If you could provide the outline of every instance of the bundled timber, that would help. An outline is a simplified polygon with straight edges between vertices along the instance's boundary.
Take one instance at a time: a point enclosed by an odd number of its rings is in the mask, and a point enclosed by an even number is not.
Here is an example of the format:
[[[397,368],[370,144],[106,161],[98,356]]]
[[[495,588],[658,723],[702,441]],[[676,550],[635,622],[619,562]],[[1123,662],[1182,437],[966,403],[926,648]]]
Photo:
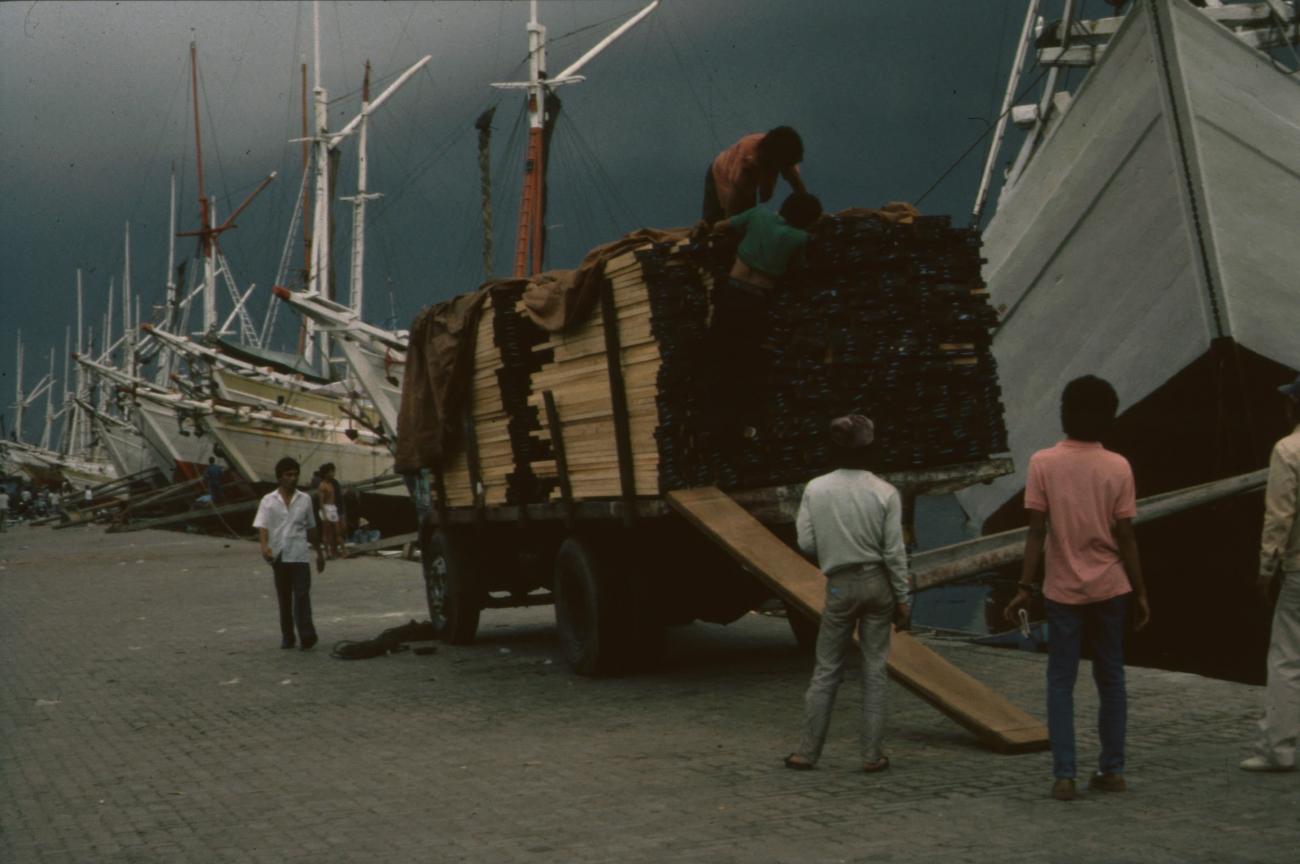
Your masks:
[[[865,413],[876,423],[878,469],[895,471],[981,461],[1007,448],[996,371],[988,346],[995,318],[980,281],[979,234],[950,226],[947,217],[920,217],[911,223],[892,223],[869,216],[843,214],[823,219],[813,230],[805,262],[778,285],[752,406],[743,420],[750,428],[741,445],[721,453],[709,431],[717,425],[708,385],[710,295],[714,285],[725,278],[735,249],[719,239],[644,244],[605,263],[606,296],[588,319],[562,332],[546,333],[525,314],[519,288],[494,292],[480,319],[463,445],[444,464],[447,503],[454,507],[558,501],[564,486],[573,500],[655,495],[688,487],[754,488],[803,482],[828,468],[827,429],[831,418],[850,412]],[[567,478],[562,484],[556,454],[562,447]]]

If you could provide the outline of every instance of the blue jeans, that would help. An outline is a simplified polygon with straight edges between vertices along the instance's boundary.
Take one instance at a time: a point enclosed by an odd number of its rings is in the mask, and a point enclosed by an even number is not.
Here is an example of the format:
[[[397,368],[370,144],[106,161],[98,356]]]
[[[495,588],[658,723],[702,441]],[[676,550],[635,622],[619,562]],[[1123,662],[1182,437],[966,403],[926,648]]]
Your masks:
[[[1073,695],[1082,648],[1085,641],[1093,654],[1093,674],[1099,697],[1098,729],[1101,746],[1099,767],[1102,772],[1123,774],[1127,709],[1123,647],[1123,634],[1129,594],[1096,603],[1074,605],[1045,600],[1049,626],[1049,657],[1047,675],[1047,713],[1054,774],[1057,779],[1076,777]]]
[[[311,579],[311,566],[306,563],[287,563],[278,561],[272,564],[278,606],[282,641],[286,644],[293,644],[295,621],[300,642],[307,643],[315,641],[317,636],[313,621],[310,597]]]

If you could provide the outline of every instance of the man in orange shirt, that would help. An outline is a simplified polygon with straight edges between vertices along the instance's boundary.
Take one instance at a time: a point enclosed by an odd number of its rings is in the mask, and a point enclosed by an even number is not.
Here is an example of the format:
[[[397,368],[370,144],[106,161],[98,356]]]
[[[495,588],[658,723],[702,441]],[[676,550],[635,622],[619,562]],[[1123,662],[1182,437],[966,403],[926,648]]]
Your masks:
[[[792,127],[779,126],[766,133],[753,133],[745,136],[715,157],[706,174],[702,219],[711,225],[750,209],[772,198],[777,177],[783,177],[795,193],[807,193],[797,167],[803,158],[802,139]]]
[[[1149,609],[1132,521],[1136,513],[1135,481],[1125,458],[1104,448],[1100,442],[1113,427],[1119,399],[1109,383],[1093,375],[1071,380],[1062,394],[1061,419],[1067,439],[1030,457],[1025,495],[1029,524],[1019,590],[1005,611],[1009,621],[1028,603],[1037,585],[1039,562],[1046,550],[1043,590],[1049,626],[1049,653],[1047,691],[1048,724],[1055,780],[1051,796],[1062,801],[1076,798],[1073,694],[1085,633],[1093,655],[1093,674],[1100,700],[1098,727],[1102,749],[1098,771],[1090,778],[1089,789],[1110,792],[1126,790],[1123,777],[1127,710],[1122,637],[1130,596],[1137,609],[1137,630],[1149,621]]]

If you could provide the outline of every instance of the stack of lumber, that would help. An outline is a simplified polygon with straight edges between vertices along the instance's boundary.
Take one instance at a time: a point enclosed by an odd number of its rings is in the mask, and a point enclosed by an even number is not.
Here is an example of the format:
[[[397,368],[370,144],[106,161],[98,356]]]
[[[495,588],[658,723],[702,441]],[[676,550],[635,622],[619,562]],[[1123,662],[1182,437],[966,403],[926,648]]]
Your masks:
[[[482,311],[476,333],[473,378],[470,385],[469,411],[472,422],[458,431],[461,445],[454,450],[444,467],[444,480],[447,502],[452,507],[472,506],[476,503],[471,475],[471,452],[476,444],[484,501],[488,505],[506,502],[506,477],[514,468],[514,458],[508,428],[510,418],[505,409],[498,381],[498,372],[502,365],[502,355],[493,338],[495,310],[491,304],[486,304]]]
[[[615,433],[615,425],[604,314],[598,306],[591,318],[564,332],[549,334],[549,340],[534,347],[534,351],[548,353],[551,359],[532,374],[529,404],[544,414],[544,392],[551,391],[561,427],[570,485],[574,498],[619,497],[622,493]],[[660,346],[652,330],[650,304],[640,263],[632,251],[606,262],[605,277],[610,281],[619,334],[621,369],[626,398],[634,479],[637,494],[652,495],[659,493],[659,455],[654,436],[659,423],[657,402]],[[550,445],[547,457],[535,461],[534,470],[540,475],[556,476],[550,429],[541,434]],[[558,491],[558,483],[546,485],[553,499]]]
[[[532,377],[544,364],[551,361],[551,353],[542,346],[550,336],[527,316],[522,301],[523,288],[498,288],[491,294],[494,313],[493,338],[501,357],[501,365],[497,372],[497,382],[503,406],[509,418],[508,431],[513,459],[512,470],[506,476],[506,502],[512,504],[525,503],[544,499],[547,484],[554,485],[555,469],[544,464],[552,458],[549,442],[541,433],[545,413],[531,403]],[[539,477],[533,463],[539,463],[548,480]]]
[[[852,411],[868,415],[876,425],[876,463],[880,471],[930,467],[980,460],[1007,448],[995,363],[990,351],[991,329],[997,322],[980,278],[980,238],[976,231],[952,228],[947,217],[919,217],[914,224],[895,224],[872,218],[838,216],[820,222],[808,248],[808,266],[787,279],[775,298],[768,347],[773,357],[759,439],[744,453],[740,484],[797,482],[828,466],[826,427],[831,418]]]
[[[775,292],[752,411],[742,422],[754,426],[739,445],[721,446],[720,421],[707,381],[711,287],[727,276],[735,246],[717,238],[640,246],[607,262],[605,274],[617,322],[618,362],[624,384],[635,495],[707,485],[748,488],[803,482],[831,467],[827,431],[831,418],[861,412],[875,421],[877,470],[897,470],[978,461],[1006,450],[1006,434],[990,341],[996,318],[980,281],[979,233],[952,227],[946,217],[921,217],[911,224],[892,223],[869,216],[843,214],[825,218],[814,228],[804,264],[787,275]],[[526,316],[518,291],[496,291],[478,329],[471,406],[487,504],[553,501],[561,495],[556,448],[543,396],[552,393],[574,499],[622,497],[605,317],[598,303],[590,318],[561,333],[546,333]],[[466,452],[450,459],[445,478],[450,506],[473,504]]]

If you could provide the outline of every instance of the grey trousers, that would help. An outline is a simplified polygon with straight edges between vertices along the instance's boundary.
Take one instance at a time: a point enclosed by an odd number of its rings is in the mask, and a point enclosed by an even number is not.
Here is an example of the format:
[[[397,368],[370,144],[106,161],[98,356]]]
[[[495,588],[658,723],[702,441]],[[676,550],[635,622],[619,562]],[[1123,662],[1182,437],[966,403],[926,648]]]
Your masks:
[[[869,565],[861,569],[838,572],[827,578],[826,600],[816,644],[816,665],[805,698],[805,725],[798,756],[814,764],[820,757],[837,693],[844,676],[845,664],[855,627],[858,632],[862,657],[863,693],[863,715],[861,733],[861,753],[864,763],[880,760],[884,723],[887,686],[887,664],[894,600],[886,570],[880,565]]]
[[[1270,647],[1267,662],[1267,681],[1265,695],[1265,713],[1259,724],[1261,735],[1256,746],[1257,754],[1280,766],[1295,766],[1297,735],[1300,731],[1300,570],[1282,574],[1283,581],[1272,622]]]

